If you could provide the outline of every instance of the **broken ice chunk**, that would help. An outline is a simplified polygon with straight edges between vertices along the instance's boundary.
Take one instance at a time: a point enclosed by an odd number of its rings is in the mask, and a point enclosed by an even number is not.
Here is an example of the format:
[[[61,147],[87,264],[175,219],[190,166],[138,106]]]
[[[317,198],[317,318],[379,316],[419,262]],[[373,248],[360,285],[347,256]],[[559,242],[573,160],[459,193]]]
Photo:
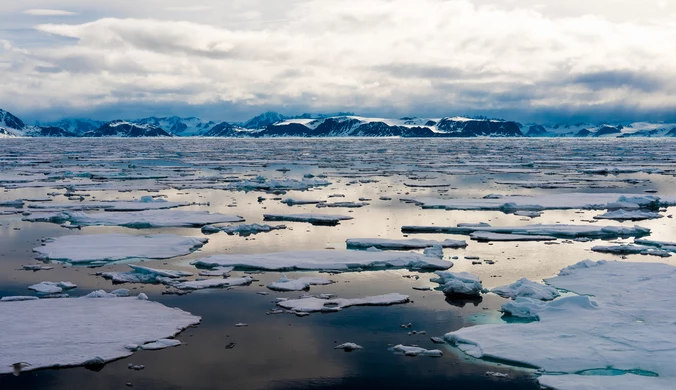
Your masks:
[[[349,352],[360,349],[363,349],[363,347],[357,344],[351,342],[347,342],[334,347],[334,349],[342,349],[346,352]]]
[[[362,298],[347,299],[345,298],[321,299],[313,297],[289,300],[277,302],[277,305],[286,309],[293,310],[299,312],[335,312],[351,306],[378,306],[407,303],[409,300],[409,296],[395,293],[376,296],[369,296]]]
[[[440,284],[440,289],[448,296],[480,296],[483,291],[482,283],[477,276],[466,272],[461,272],[455,273],[448,271],[436,271],[437,277],[429,280]]]
[[[426,240],[418,239],[394,239],[372,238],[354,238],[352,239],[348,239],[346,242],[348,248],[359,248],[363,249],[373,247],[384,250],[399,250],[422,249],[439,245],[444,248],[463,248],[467,246],[467,242],[460,240],[453,240],[447,239],[443,241]]]
[[[354,219],[353,217],[347,216],[328,214],[264,214],[264,221],[277,221],[300,222],[304,222],[316,225],[326,225],[330,226],[337,225],[341,221]]]
[[[253,278],[246,276],[241,278],[225,279],[209,279],[197,281],[192,281],[182,282],[174,285],[177,289],[194,290],[212,288],[216,288],[236,286],[245,286],[251,284]]]
[[[55,282],[43,281],[43,282],[29,286],[28,288],[39,293],[44,294],[53,294],[60,293],[65,290],[72,289],[76,288],[77,286],[70,282]]]
[[[400,344],[393,347],[392,350],[396,352],[401,353],[407,356],[422,356],[435,357],[439,357],[443,356],[443,352],[437,349],[432,350],[428,350],[420,347],[412,346],[405,346]]]
[[[490,291],[502,297],[507,298],[515,299],[518,297],[526,297],[541,300],[552,300],[560,296],[559,292],[555,288],[542,284],[533,282],[525,278],[522,278],[512,284],[495,288]]]
[[[105,261],[118,261],[136,258],[163,259],[186,255],[203,246],[209,240],[198,237],[186,237],[170,234],[162,234],[143,236],[139,236],[123,234],[95,234],[86,236],[76,235],[45,239],[45,245],[33,249],[38,259],[60,261],[78,264]]]
[[[267,285],[267,288],[277,291],[300,291],[309,289],[311,285],[326,285],[334,283],[334,281],[323,278],[313,277],[304,277],[296,279],[290,279],[283,275],[280,279]]]
[[[311,250],[309,251],[296,251],[261,254],[247,254],[217,255],[195,260],[191,264],[200,267],[208,267],[231,266],[249,269],[278,270],[359,270],[363,268],[384,268],[388,267],[397,268],[446,269],[451,267],[453,263],[433,257],[409,252],[389,252]]]

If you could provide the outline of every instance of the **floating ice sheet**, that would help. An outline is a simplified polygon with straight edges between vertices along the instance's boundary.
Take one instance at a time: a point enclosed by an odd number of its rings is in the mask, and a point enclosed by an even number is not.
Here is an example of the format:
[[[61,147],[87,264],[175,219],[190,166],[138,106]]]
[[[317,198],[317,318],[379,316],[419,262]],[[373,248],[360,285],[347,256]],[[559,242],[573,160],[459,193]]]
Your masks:
[[[401,268],[430,269],[449,269],[453,264],[433,256],[427,256],[416,253],[406,252],[389,252],[317,250],[315,251],[301,251],[279,252],[263,254],[246,254],[216,255],[196,260],[190,263],[197,266],[209,268],[216,267],[232,266],[245,269],[282,270],[359,270],[363,268],[384,268],[388,267]]]
[[[558,276],[547,281],[552,286],[585,295],[566,297],[546,303],[540,303],[540,308],[534,308],[540,321],[525,324],[483,325],[465,328],[446,334],[445,339],[468,354],[478,358],[494,359],[542,368],[544,372],[543,384],[550,384],[561,390],[589,388],[618,389],[666,389],[673,385],[676,375],[673,363],[676,359],[676,341],[673,337],[676,310],[671,299],[676,293],[676,267],[658,263],[594,262],[588,260],[562,270]],[[582,372],[590,377],[581,377]]]
[[[276,281],[268,284],[267,288],[277,291],[300,291],[309,289],[310,286],[315,285],[326,285],[334,283],[334,281],[328,279],[316,277],[303,277],[296,279],[290,279],[283,275],[283,277]]]
[[[305,222],[317,225],[336,225],[341,221],[354,219],[353,217],[340,215],[328,214],[264,214],[264,220],[271,221]]]
[[[184,311],[167,307],[158,303],[134,298],[99,299],[69,298],[53,300],[35,300],[0,303],[0,351],[0,374],[11,373],[13,363],[24,362],[31,364],[22,371],[51,367],[78,366],[93,358],[100,357],[104,363],[133,354],[125,346],[129,344],[141,345],[175,335],[185,328],[199,322],[200,318]]]
[[[106,272],[101,274],[102,277],[109,279],[116,283],[171,283],[175,279],[192,276],[192,273],[188,272],[174,270],[158,269],[135,265],[129,264],[128,266],[133,270],[130,272]]]
[[[190,290],[195,290],[213,288],[218,288],[238,286],[245,286],[250,284],[253,280],[253,278],[246,276],[241,278],[223,279],[210,279],[195,281],[188,281],[175,284],[174,287],[179,289]]]
[[[470,234],[470,238],[481,242],[498,241],[549,241],[556,240],[556,237],[544,235],[534,235],[512,234],[508,234],[488,232],[482,232],[474,232]]]
[[[507,298],[515,299],[518,297],[524,297],[541,300],[552,300],[559,297],[560,293],[553,287],[531,281],[525,278],[522,278],[512,284],[495,288],[490,291],[502,297]]]
[[[636,209],[649,207],[654,208],[676,205],[676,197],[666,197],[648,196],[641,194],[601,193],[561,193],[531,196],[505,196],[497,199],[489,198],[471,199],[467,198],[449,199],[425,198],[410,199],[424,208],[431,208],[451,210],[498,210],[508,212],[523,210],[585,209]]]
[[[621,237],[644,236],[650,234],[650,229],[637,226],[629,227],[607,226],[554,224],[548,225],[539,224],[520,226],[506,226],[492,227],[488,225],[459,225],[455,227],[427,226],[404,226],[400,229],[405,233],[431,233],[464,234],[469,235],[476,232],[487,233],[495,233],[509,235],[515,234],[520,235],[529,235],[550,236],[558,238],[575,238],[582,237],[611,239]]]
[[[144,196],[137,200],[129,201],[108,201],[90,202],[68,203],[33,203],[26,206],[30,209],[71,210],[95,210],[102,209],[108,211],[136,211],[151,210],[168,209],[190,205],[190,203],[182,202],[170,202],[160,198],[156,199],[149,196]]]
[[[121,212],[117,213],[105,212],[87,214],[82,212],[65,212],[54,215],[46,215],[47,219],[24,218],[27,220],[60,223],[68,222],[72,225],[85,226],[120,226],[140,229],[145,228],[168,227],[199,227],[210,224],[229,222],[244,222],[243,218],[239,216],[216,213],[211,213],[204,211],[162,210],[148,210],[137,212]]]
[[[440,289],[448,296],[480,296],[483,291],[482,284],[478,276],[465,272],[436,271],[438,277],[430,279],[430,281],[440,284]]]
[[[406,295],[394,293],[375,296],[369,296],[361,298],[348,299],[344,298],[322,299],[314,297],[287,300],[278,302],[277,305],[286,309],[301,312],[332,312],[339,311],[345,308],[353,306],[383,306],[406,303],[409,301],[409,297]]]
[[[219,226],[207,225],[202,228],[202,232],[206,234],[210,234],[220,232],[224,232],[230,235],[237,234],[241,236],[247,236],[256,234],[264,232],[269,232],[275,230],[279,230],[286,229],[286,225],[248,224],[239,224],[241,225],[225,226]]]
[[[92,235],[75,235],[46,239],[44,245],[33,249],[38,259],[60,261],[75,263],[106,262],[139,258],[150,259],[166,259],[189,254],[201,247],[209,240],[205,238],[195,237],[187,237],[170,234],[162,234],[143,236],[138,236],[123,234],[94,234]]]
[[[401,353],[407,356],[422,356],[435,357],[439,357],[443,356],[442,351],[438,349],[430,350],[415,346],[407,346],[399,344],[393,347],[392,349],[394,352]]]
[[[629,255],[634,254],[649,255],[661,257],[670,257],[671,255],[670,251],[665,249],[657,248],[649,246],[633,245],[612,245],[608,246],[595,246],[591,248],[592,251],[602,253],[606,253],[618,255]]]
[[[453,240],[447,239],[443,241],[439,241],[418,239],[394,239],[372,238],[355,238],[345,241],[348,248],[366,249],[367,248],[374,247],[383,250],[399,250],[422,249],[439,245],[444,248],[463,248],[467,246],[467,242],[460,240]]]
[[[662,218],[663,216],[657,212],[644,211],[638,210],[617,210],[615,211],[610,211],[600,215],[593,217],[596,219],[603,219],[621,221],[636,221]]]

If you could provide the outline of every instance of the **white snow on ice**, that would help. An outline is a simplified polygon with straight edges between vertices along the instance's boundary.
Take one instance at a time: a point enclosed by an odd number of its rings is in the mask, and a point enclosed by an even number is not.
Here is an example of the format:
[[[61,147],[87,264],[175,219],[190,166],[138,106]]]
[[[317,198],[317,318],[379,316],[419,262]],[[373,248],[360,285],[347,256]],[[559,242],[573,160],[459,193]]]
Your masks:
[[[299,251],[279,252],[263,254],[245,254],[217,255],[195,260],[190,264],[207,268],[229,266],[233,266],[237,268],[271,270],[359,270],[363,268],[387,268],[385,267],[424,269],[449,269],[453,263],[431,256],[427,256],[410,252],[353,251],[315,250],[313,251]]]
[[[188,326],[199,323],[200,318],[184,311],[167,307],[159,303],[133,298],[90,299],[74,298],[66,298],[55,300],[36,300],[12,302],[3,302],[0,306],[0,350],[0,374],[12,373],[12,364],[19,362],[26,362],[30,364],[23,371],[52,367],[81,366],[85,361],[99,357],[105,362],[128,356],[133,353],[124,346],[131,344],[141,345],[175,335]]]
[[[205,238],[195,237],[187,237],[170,234],[162,234],[143,236],[138,236],[122,234],[94,234],[92,235],[75,235],[46,239],[44,245],[33,249],[38,259],[60,261],[74,263],[105,262],[142,258],[147,259],[166,259],[189,254],[201,247],[209,240]]]
[[[524,324],[484,325],[470,327],[446,334],[445,339],[471,356],[534,366],[544,370],[543,384],[550,384],[561,390],[596,388],[624,390],[641,388],[650,389],[665,389],[673,387],[676,375],[673,363],[676,359],[676,340],[673,336],[676,314],[672,299],[676,292],[676,267],[659,263],[594,262],[588,260],[562,270],[557,277],[546,280],[552,286],[585,295],[565,297],[546,303],[541,302],[534,308],[540,321]],[[562,375],[545,375],[553,373]]]

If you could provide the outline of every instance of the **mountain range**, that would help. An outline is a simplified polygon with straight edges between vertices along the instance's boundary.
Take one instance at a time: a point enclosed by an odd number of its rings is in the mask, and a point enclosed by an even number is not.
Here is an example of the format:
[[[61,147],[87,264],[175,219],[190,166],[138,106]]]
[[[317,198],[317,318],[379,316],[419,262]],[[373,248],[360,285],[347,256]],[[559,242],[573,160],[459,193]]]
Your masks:
[[[181,118],[176,116],[168,117],[151,117],[133,120],[117,120],[106,122],[87,119],[66,119],[42,125],[29,125],[8,111],[0,109],[0,138],[13,137],[224,137],[250,138],[273,137],[431,137],[439,138],[458,137],[610,137],[616,138],[639,137],[676,137],[676,123],[640,122],[621,124],[594,124],[586,123],[545,125],[539,124],[522,124],[517,122],[481,117],[460,117],[428,118],[406,117],[395,119],[362,117],[349,113],[339,113],[328,115],[316,115],[306,114],[290,117],[274,112],[266,112],[244,122],[222,122],[206,121],[195,117]]]

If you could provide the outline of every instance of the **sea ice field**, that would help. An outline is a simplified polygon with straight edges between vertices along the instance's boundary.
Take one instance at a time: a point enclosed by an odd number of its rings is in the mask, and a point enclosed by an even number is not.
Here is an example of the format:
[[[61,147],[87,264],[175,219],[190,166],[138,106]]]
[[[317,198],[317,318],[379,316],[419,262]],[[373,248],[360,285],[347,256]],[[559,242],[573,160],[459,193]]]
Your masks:
[[[115,389],[363,389],[460,388],[483,389],[674,389],[676,352],[676,262],[676,139],[83,139],[16,139],[0,139],[0,389],[26,390]]]

